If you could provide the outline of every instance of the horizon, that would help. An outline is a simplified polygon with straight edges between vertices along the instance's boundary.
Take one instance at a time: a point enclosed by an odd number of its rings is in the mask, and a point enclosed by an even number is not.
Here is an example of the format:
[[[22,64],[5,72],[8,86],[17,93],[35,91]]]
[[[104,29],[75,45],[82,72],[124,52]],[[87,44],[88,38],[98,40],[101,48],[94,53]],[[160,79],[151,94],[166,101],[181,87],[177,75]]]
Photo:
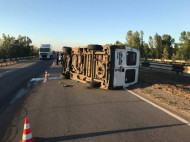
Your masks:
[[[128,31],[132,30],[133,32],[142,30],[144,33],[144,40],[147,44],[149,36],[153,36],[157,33],[162,36],[164,34],[170,34],[175,40],[175,42],[179,42],[180,33],[183,31],[188,31],[190,28],[190,17],[188,17],[190,10],[188,5],[190,5],[190,1],[181,0],[155,1],[146,0],[144,1],[128,1],[122,0],[116,1],[100,0],[94,1],[84,0],[74,1],[76,0],[65,1],[57,0],[53,1],[49,0],[39,0],[30,1],[20,0],[16,1],[12,0],[8,0],[4,1],[0,1],[0,26],[1,28],[0,33],[17,37],[20,35],[27,36],[32,40],[32,44],[38,47],[42,44],[48,43],[52,45],[53,49],[60,51],[64,45],[73,47],[78,46],[85,46],[89,44],[98,44],[102,45],[109,44],[114,44],[116,41],[125,42],[125,38]]]

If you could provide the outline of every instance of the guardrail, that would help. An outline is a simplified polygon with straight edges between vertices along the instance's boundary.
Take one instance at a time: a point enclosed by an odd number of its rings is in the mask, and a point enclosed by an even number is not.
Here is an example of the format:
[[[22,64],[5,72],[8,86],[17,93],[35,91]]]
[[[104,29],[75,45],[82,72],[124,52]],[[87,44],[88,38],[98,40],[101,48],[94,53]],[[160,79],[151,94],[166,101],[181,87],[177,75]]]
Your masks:
[[[185,61],[187,60],[175,60],[161,59],[155,59],[147,58],[149,59],[141,58],[141,62],[147,61],[150,62],[162,63],[169,64],[177,64],[186,65],[190,65],[190,60]]]
[[[175,71],[176,73],[176,80],[178,83],[179,79],[179,73],[182,72],[180,73],[190,74],[190,66],[184,65],[175,64],[171,64],[155,63],[149,62],[145,61],[147,62],[141,62],[141,66],[144,67],[152,68],[157,69],[172,71]]]
[[[20,57],[8,59],[4,60],[5,59],[0,59],[0,66],[4,66],[8,65],[13,64],[21,60],[26,59],[35,58],[35,56],[29,56],[25,57]]]

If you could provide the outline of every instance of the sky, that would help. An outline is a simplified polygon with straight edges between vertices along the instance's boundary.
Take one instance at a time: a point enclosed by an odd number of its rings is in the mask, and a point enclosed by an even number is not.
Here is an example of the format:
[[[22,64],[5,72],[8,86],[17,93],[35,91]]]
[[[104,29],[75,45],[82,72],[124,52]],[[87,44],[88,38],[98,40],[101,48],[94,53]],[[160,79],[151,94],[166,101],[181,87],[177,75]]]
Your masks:
[[[178,42],[181,31],[190,31],[190,0],[117,0],[0,0],[0,35],[5,34],[17,37],[19,35],[31,37],[32,44],[38,47],[42,44],[48,43],[51,44],[54,50],[61,50],[63,46],[69,46],[73,47],[78,46],[85,46],[89,44],[99,44],[103,45],[112,43],[113,44],[118,40],[125,43],[126,32],[131,29],[133,32],[143,30],[144,32],[144,39],[147,43],[149,36],[154,36],[156,32],[160,35],[169,34]]]

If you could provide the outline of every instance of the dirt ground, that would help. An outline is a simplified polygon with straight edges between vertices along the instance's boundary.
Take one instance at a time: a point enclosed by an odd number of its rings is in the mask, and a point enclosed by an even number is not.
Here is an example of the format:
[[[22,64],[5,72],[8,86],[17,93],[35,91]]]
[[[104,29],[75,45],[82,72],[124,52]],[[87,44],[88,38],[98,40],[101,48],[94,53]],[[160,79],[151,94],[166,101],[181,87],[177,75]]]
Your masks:
[[[185,76],[181,74],[180,75],[179,80],[180,81],[176,82],[176,74],[175,72],[171,72],[160,70],[156,70],[144,68],[141,68],[139,74],[139,82],[131,88],[129,89],[133,89],[133,91],[141,95],[143,95],[149,98],[154,101],[162,104],[177,112],[182,114],[189,118],[190,118],[190,76]]]

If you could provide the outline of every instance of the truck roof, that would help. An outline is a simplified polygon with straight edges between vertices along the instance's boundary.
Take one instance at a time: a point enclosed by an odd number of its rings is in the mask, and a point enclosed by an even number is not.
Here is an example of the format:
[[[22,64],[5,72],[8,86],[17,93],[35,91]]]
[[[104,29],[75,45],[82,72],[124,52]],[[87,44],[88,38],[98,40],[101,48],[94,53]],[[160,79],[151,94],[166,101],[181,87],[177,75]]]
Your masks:
[[[50,48],[51,47],[50,44],[41,44],[40,48]]]

